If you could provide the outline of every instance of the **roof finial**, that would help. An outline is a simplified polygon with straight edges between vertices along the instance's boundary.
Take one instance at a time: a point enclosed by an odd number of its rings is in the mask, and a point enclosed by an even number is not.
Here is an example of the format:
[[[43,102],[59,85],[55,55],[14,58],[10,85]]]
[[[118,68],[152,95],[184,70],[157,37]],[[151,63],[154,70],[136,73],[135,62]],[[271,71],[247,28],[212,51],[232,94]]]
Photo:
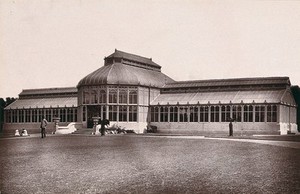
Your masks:
[[[115,49],[115,53],[117,51],[116,47]]]

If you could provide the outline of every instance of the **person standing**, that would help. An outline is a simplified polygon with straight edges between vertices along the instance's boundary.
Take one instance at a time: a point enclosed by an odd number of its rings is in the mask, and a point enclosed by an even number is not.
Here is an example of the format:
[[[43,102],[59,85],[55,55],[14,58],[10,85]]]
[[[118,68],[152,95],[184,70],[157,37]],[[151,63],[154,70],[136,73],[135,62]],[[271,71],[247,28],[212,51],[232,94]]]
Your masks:
[[[46,136],[46,127],[48,123],[48,122],[45,118],[44,116],[41,122],[41,127],[40,125],[41,129],[41,138],[47,137]]]
[[[230,121],[229,126],[229,136],[233,136],[233,126],[232,122],[235,120],[231,118],[229,118],[229,123]]]

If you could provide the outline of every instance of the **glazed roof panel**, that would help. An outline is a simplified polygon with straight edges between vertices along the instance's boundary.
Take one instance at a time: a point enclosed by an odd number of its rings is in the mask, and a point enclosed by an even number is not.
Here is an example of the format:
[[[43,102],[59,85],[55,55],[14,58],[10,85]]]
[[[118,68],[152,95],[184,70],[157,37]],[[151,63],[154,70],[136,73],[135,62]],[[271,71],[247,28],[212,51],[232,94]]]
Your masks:
[[[173,82],[173,80],[164,74],[160,72],[141,68],[122,64],[120,63],[115,63],[111,65],[104,66],[93,72],[82,79],[78,84],[78,86],[95,85],[115,84],[130,85],[136,85],[156,87],[163,87],[167,83]]]
[[[18,99],[6,107],[5,110],[12,109],[17,109],[40,108],[52,108],[73,107],[77,107],[77,97],[61,97],[59,98],[45,98],[25,99]]]
[[[267,90],[265,91],[237,91],[215,92],[202,92],[192,93],[160,94],[153,102],[152,100],[151,105],[164,105],[171,104],[169,105],[184,104],[198,104],[198,102],[201,104],[215,104],[222,103],[220,104],[239,103],[266,103],[264,102],[271,103],[280,103],[285,92],[285,90],[275,90],[273,91]]]

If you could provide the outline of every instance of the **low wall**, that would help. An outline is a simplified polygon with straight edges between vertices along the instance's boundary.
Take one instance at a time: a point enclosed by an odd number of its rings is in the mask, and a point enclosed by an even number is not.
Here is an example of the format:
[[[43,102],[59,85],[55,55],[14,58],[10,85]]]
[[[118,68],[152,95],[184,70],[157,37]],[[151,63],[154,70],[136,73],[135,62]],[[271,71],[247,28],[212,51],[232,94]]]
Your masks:
[[[197,135],[229,135],[229,123],[184,123],[174,122],[165,123],[151,122],[150,125],[157,127],[158,133],[182,134]],[[233,122],[233,131],[234,135],[246,135],[261,134],[280,135],[280,127],[278,123],[245,123]]]

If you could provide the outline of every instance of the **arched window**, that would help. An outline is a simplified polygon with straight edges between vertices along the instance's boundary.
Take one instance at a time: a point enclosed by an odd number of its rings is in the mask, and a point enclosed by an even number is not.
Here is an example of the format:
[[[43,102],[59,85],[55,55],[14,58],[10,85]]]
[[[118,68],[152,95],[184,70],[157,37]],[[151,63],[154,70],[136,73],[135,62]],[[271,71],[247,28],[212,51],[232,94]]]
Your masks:
[[[95,104],[99,102],[98,101],[97,91],[93,90],[91,93],[91,104]]]
[[[253,122],[253,106],[251,105],[245,105],[244,108],[244,122]]]
[[[241,117],[242,119],[242,106],[238,105],[237,106],[233,106],[232,109],[232,116],[235,122],[240,122],[242,121]]]
[[[178,107],[170,107],[170,122],[178,122]]]
[[[83,95],[83,104],[89,104],[89,93],[88,92],[84,92]]]
[[[99,97],[99,103],[106,103],[107,95],[106,94],[106,90],[100,90]]]
[[[183,122],[188,122],[188,107],[180,107],[179,110],[179,116],[180,120],[178,121]]]
[[[159,112],[159,107],[151,107],[151,122],[158,122]]]
[[[219,118],[220,108],[219,106],[211,106],[211,118],[210,122],[219,122]]]
[[[109,89],[109,103],[117,103],[117,90],[115,89]]]
[[[263,105],[256,105],[255,108],[255,122],[265,122],[265,106]]]
[[[227,106],[223,105],[222,107],[221,105],[221,122],[228,122],[230,118],[230,107],[228,104]]]
[[[133,90],[129,91],[129,104],[137,104],[137,92],[138,91]]]
[[[119,103],[122,104],[127,104],[127,98],[128,100],[127,94],[127,90],[123,89],[120,89],[119,92]]]
[[[209,107],[207,106],[201,106],[200,109],[200,122],[208,122]]]
[[[198,122],[198,107],[190,107],[190,122]]]
[[[160,122],[168,122],[168,107],[161,107],[160,110]]]

